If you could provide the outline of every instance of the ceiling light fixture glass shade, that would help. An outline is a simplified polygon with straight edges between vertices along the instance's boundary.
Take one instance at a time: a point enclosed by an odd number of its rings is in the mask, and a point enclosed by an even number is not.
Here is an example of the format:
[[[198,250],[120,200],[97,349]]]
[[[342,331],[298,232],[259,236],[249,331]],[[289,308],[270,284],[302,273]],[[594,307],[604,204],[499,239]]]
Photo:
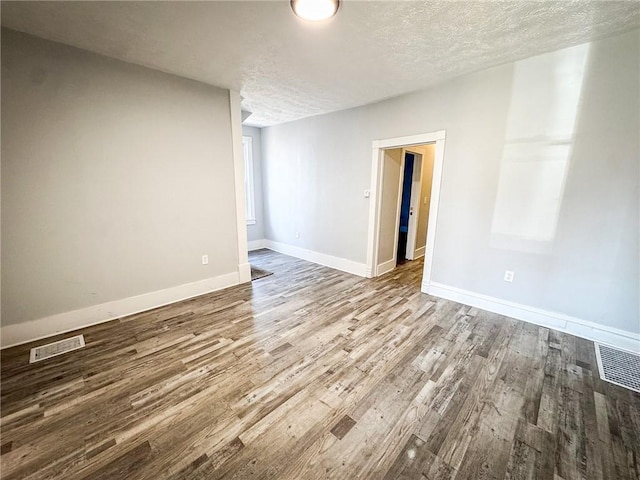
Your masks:
[[[290,2],[293,12],[299,17],[305,20],[312,21],[319,21],[326,20],[334,16],[338,10],[340,2],[339,0],[291,0]]]

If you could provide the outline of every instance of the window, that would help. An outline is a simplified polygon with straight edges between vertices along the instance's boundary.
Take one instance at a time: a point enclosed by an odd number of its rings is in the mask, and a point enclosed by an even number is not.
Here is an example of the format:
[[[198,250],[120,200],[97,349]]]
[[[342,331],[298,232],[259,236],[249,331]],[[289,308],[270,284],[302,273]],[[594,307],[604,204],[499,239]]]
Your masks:
[[[256,222],[255,213],[254,190],[253,168],[252,151],[252,138],[250,137],[242,136],[243,146],[244,166],[245,188],[246,225],[254,225]]]

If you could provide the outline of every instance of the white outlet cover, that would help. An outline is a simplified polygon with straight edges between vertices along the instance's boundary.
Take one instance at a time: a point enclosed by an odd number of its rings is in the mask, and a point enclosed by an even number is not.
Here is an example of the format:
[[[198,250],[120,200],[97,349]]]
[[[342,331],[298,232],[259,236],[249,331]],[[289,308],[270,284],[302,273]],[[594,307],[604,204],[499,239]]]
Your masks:
[[[208,263],[208,255],[203,255],[202,258],[202,263],[203,265],[207,265]]]
[[[508,282],[512,282],[514,278],[514,272],[512,271],[510,271],[506,270],[504,276],[504,281]]]

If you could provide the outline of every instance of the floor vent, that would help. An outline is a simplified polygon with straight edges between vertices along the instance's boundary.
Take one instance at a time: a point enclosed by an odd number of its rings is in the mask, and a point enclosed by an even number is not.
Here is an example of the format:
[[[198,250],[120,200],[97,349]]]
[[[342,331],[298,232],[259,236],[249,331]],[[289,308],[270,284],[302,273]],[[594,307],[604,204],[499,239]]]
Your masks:
[[[640,355],[620,350],[595,343],[596,353],[600,376],[604,380],[609,382],[635,391],[640,393]]]
[[[83,334],[55,342],[37,347],[31,349],[30,358],[30,363],[32,363],[56,356],[84,347],[85,345]]]

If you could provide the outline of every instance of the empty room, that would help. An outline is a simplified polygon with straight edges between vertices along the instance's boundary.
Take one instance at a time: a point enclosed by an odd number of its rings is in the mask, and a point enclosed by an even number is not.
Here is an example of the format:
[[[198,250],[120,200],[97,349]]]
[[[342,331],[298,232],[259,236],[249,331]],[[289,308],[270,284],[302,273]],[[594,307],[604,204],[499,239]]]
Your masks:
[[[1,1],[1,85],[0,480],[368,479],[372,480],[585,479],[640,480],[640,1],[490,1],[241,0],[228,1]]]

